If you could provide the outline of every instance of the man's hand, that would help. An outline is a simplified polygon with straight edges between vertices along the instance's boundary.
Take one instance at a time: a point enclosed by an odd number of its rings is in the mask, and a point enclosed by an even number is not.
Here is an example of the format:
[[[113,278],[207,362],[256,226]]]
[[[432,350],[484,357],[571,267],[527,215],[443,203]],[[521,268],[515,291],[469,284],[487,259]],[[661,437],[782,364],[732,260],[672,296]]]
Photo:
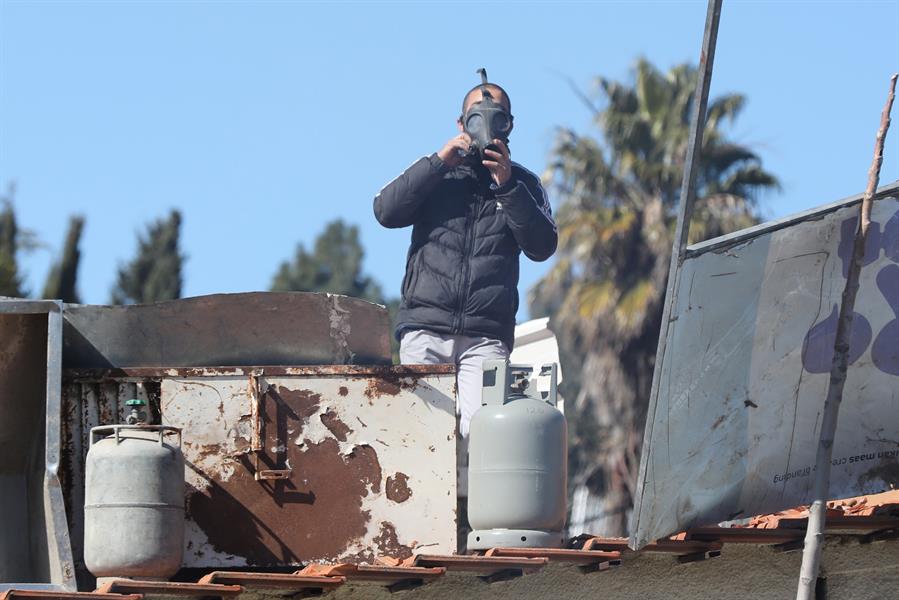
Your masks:
[[[437,152],[438,157],[442,159],[445,164],[450,167],[455,167],[462,163],[463,157],[468,151],[471,144],[471,139],[469,135],[463,132],[449,140],[442,149]]]
[[[487,148],[484,152],[485,157],[490,158],[482,161],[482,164],[487,168],[490,173],[492,178],[497,186],[501,186],[508,182],[511,176],[511,163],[509,150],[505,143],[495,138],[491,143],[500,149],[500,152]]]

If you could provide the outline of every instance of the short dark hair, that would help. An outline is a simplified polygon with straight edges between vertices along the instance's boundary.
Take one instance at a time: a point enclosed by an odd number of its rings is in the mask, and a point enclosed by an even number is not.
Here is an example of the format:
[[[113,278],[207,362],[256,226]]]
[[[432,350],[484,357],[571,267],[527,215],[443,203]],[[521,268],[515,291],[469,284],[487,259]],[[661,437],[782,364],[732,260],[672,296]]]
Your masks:
[[[486,87],[492,91],[500,91],[501,96],[497,101],[505,105],[505,107],[511,114],[511,101],[507,92],[499,85],[495,83],[489,82],[488,83],[475,86],[468,91],[463,98],[462,109],[461,115],[464,116],[467,101],[472,94],[483,87]]]

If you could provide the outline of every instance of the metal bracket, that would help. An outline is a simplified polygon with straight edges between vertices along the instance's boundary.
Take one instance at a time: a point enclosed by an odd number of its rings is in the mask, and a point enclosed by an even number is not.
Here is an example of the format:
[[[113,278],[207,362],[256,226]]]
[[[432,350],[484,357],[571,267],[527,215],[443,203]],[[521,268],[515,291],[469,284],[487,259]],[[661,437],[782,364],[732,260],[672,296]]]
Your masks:
[[[279,480],[288,479],[292,473],[292,469],[281,469],[279,470],[257,470],[254,476],[256,481],[263,480]]]
[[[263,372],[255,370],[249,374],[248,393],[250,400],[251,415],[253,427],[249,452],[253,454],[254,479],[258,481],[267,480],[282,480],[289,479],[293,469],[259,469],[259,455],[264,449],[264,443],[262,437],[262,404],[264,395],[261,391],[259,377]]]
[[[249,376],[248,389],[248,393],[250,401],[251,416],[253,427],[251,434],[250,447],[250,452],[257,453],[263,451],[262,435],[261,410],[262,394],[260,394],[258,377],[256,372],[251,372]]]

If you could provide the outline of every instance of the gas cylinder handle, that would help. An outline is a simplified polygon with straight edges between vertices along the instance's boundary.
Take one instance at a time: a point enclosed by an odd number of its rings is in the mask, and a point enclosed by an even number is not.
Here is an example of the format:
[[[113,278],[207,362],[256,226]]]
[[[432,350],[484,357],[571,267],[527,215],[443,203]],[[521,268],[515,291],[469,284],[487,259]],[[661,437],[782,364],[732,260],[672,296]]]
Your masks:
[[[540,366],[538,377],[541,378],[549,377],[549,384],[547,392],[541,394],[542,400],[554,408],[559,409],[558,402],[558,363],[547,363]]]
[[[505,402],[506,396],[510,381],[510,371],[508,361],[503,359],[486,359],[482,365],[483,374],[482,391],[482,406],[493,405],[502,406]]]
[[[95,436],[100,433],[109,432],[113,432],[117,445],[120,441],[119,432],[123,430],[138,431],[157,431],[159,434],[158,444],[163,445],[164,436],[172,433],[176,433],[178,437],[178,446],[180,449],[182,442],[182,433],[180,428],[171,426],[157,425],[126,425],[118,424],[116,425],[104,425],[91,428],[89,439],[89,448],[93,446],[95,442]]]
[[[180,450],[182,443],[182,431],[180,428],[171,426],[157,426],[159,433],[159,445],[162,446],[163,444],[164,436],[168,434],[177,434],[177,441],[178,447]]]

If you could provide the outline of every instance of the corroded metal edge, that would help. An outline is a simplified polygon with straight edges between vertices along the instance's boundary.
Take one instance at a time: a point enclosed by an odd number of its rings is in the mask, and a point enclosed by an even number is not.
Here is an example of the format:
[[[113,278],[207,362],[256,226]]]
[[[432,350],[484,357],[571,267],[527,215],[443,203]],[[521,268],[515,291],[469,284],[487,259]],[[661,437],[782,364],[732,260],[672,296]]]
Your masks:
[[[710,251],[724,251],[734,246],[739,245],[766,234],[786,228],[801,222],[821,219],[839,210],[860,204],[864,194],[860,193],[826,204],[780,218],[764,222],[757,225],[690,245],[685,249],[685,259],[690,259]],[[877,200],[895,197],[899,192],[899,180],[883,185],[876,192],[873,199]]]
[[[356,298],[331,294],[299,292],[251,292],[201,296],[148,304],[113,306],[66,304],[64,308],[65,323],[64,362],[68,367],[93,368],[226,365],[245,366],[255,364],[390,364],[389,317],[384,307]]]
[[[88,381],[132,378],[147,379],[196,377],[251,376],[379,376],[391,378],[412,377],[455,373],[456,369],[454,364],[425,364],[421,365],[395,365],[391,366],[369,365],[262,366],[241,367],[141,367],[98,369],[63,369],[63,378],[68,381]]]

